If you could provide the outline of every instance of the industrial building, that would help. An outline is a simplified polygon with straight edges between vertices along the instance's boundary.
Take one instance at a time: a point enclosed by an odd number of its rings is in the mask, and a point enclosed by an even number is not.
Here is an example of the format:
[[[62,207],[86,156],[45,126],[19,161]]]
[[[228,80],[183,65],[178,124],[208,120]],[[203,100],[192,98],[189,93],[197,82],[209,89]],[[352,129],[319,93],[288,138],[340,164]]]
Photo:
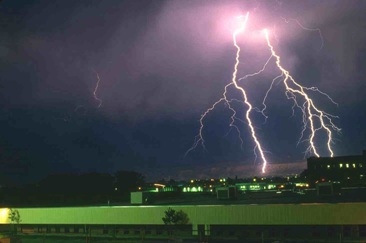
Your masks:
[[[168,205],[146,206],[86,207],[54,208],[17,208],[21,218],[20,223],[16,225],[19,235],[41,235],[49,237],[63,235],[78,237],[107,237],[117,239],[121,238],[148,239],[158,239],[167,240],[172,235],[168,232],[175,231],[175,237],[179,237],[182,241],[196,239],[215,240],[215,242],[224,242],[228,239],[239,242],[272,242],[278,240],[288,240],[285,242],[314,242],[328,240],[327,242],[364,242],[366,238],[366,203],[340,203],[280,204],[258,205],[251,204],[241,205]],[[189,219],[189,223],[185,225],[170,226],[164,225],[162,219],[167,208],[172,208],[176,210],[181,210],[186,213]],[[0,228],[12,224],[8,216],[10,209],[4,207],[0,212]]]
[[[354,186],[361,185],[365,184],[366,180],[366,150],[364,150],[362,155],[343,156],[331,157],[311,157],[307,159],[307,176],[311,183],[314,183],[322,181],[336,181],[340,182],[344,185]]]
[[[230,185],[225,179],[193,180],[185,184],[173,186],[157,183],[151,185],[148,189],[140,188],[131,194],[131,204],[115,206],[107,206],[75,207],[20,208],[0,208],[0,231],[5,232],[15,228],[20,237],[35,237],[39,236],[57,239],[66,236],[70,239],[86,239],[86,242],[93,242],[97,239],[126,240],[137,242],[149,240],[162,242],[174,239],[183,242],[251,242],[350,242],[366,242],[366,187],[341,187],[341,185],[365,185],[366,151],[362,155],[312,158],[307,159],[308,167],[306,175],[309,182],[317,185],[316,188],[309,188],[308,182],[275,182],[259,180],[235,182]],[[169,208],[184,212],[189,220],[188,224],[180,225],[165,225],[162,219]],[[15,211],[19,213],[19,222],[10,219],[9,213]],[[300,187],[305,191],[296,191]],[[286,185],[292,186],[289,190]]]

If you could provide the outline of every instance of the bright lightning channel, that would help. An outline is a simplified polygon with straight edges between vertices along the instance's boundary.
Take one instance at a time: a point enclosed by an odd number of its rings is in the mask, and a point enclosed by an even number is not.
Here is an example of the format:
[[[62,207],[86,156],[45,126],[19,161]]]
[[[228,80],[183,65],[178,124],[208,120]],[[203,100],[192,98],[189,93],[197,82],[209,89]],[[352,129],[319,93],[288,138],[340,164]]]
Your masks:
[[[327,97],[331,102],[336,104],[327,94],[321,91],[317,87],[312,87],[308,88],[300,85],[281,64],[281,60],[279,55],[275,51],[270,41],[269,34],[267,29],[265,29],[264,32],[267,43],[272,55],[275,59],[276,65],[281,72],[281,76],[284,76],[283,82],[285,86],[287,98],[293,100],[294,104],[293,108],[298,107],[302,111],[303,115],[303,129],[299,141],[301,141],[308,126],[310,130],[309,141],[309,146],[307,152],[315,154],[318,158],[320,156],[315,145],[315,141],[316,133],[321,130],[325,130],[328,136],[327,143],[327,147],[331,157],[333,157],[334,153],[331,146],[332,142],[332,130],[339,132],[342,130],[333,123],[332,118],[338,118],[321,110],[315,105],[313,100],[308,95],[307,91],[314,91],[319,93]],[[297,97],[300,96],[305,100],[301,106],[297,101]],[[318,126],[315,125],[316,121],[320,122]]]
[[[234,85],[237,90],[241,91],[243,97],[243,101],[248,107],[245,117],[251,133],[252,138],[255,144],[254,152],[257,156],[256,150],[258,150],[260,156],[263,162],[262,167],[262,173],[265,173],[267,162],[262,146],[258,139],[252,122],[250,117],[250,113],[254,109],[248,99],[246,92],[243,88],[238,85],[237,79],[238,65],[239,65],[240,49],[239,45],[237,43],[237,36],[241,33],[245,31],[246,26],[249,16],[249,12],[245,16],[243,21],[241,27],[234,31],[233,36],[233,43],[236,48],[236,53],[234,69],[231,82],[225,86],[225,90],[222,98],[217,101],[208,109],[201,115],[200,122],[200,127],[199,132],[195,139],[195,141],[191,148],[186,152],[186,155],[200,144],[205,150],[205,142],[203,136],[204,120],[208,113],[215,109],[218,104],[223,102],[226,103],[229,108],[232,112],[230,127],[234,127],[237,131],[242,144],[243,144],[239,128],[234,124],[236,120],[243,121],[240,119],[236,118],[236,112],[231,105],[231,100],[228,99],[227,94],[227,90],[229,86]],[[254,72],[253,76],[257,74]],[[270,59],[266,62],[268,63]],[[240,18],[243,18],[241,15]]]

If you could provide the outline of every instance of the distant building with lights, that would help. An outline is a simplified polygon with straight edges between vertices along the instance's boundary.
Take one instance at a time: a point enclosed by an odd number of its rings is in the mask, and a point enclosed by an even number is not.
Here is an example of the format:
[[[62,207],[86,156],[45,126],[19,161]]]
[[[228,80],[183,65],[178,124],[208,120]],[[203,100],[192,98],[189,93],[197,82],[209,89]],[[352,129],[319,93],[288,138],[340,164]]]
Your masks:
[[[366,183],[366,150],[364,150],[362,155],[341,156],[333,157],[311,157],[307,159],[307,176],[310,182],[314,183],[322,181],[338,181],[343,183],[346,185],[358,185]]]

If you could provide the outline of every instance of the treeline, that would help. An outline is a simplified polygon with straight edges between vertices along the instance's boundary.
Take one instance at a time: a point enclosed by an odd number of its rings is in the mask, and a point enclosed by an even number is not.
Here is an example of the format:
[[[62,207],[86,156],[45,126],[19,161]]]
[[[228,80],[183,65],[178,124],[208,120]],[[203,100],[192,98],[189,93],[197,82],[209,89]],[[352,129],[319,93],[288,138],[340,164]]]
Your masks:
[[[129,201],[129,193],[136,190],[145,184],[145,179],[143,175],[137,172],[131,171],[118,171],[114,174],[102,173],[68,174],[55,174],[47,176],[36,183],[29,184],[21,186],[3,187],[0,188],[0,207],[22,207],[30,206],[34,207],[43,206],[74,206],[97,205],[117,205]]]

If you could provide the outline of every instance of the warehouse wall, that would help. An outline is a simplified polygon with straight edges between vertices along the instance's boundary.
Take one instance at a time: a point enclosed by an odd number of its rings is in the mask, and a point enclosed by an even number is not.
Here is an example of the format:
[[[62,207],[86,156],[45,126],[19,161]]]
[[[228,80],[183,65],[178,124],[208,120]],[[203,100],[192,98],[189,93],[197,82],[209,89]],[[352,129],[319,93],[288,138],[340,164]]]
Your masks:
[[[177,210],[183,210],[188,216],[190,220],[190,224],[197,225],[201,224],[206,225],[315,225],[357,225],[366,224],[366,203],[340,203],[338,204],[284,204],[262,205],[208,205],[186,206],[131,206],[109,207],[81,207],[59,208],[17,208],[21,217],[21,224],[107,224],[156,225],[163,224],[164,211],[170,207]],[[2,208],[0,211],[0,224],[10,224],[7,213],[10,209]]]

